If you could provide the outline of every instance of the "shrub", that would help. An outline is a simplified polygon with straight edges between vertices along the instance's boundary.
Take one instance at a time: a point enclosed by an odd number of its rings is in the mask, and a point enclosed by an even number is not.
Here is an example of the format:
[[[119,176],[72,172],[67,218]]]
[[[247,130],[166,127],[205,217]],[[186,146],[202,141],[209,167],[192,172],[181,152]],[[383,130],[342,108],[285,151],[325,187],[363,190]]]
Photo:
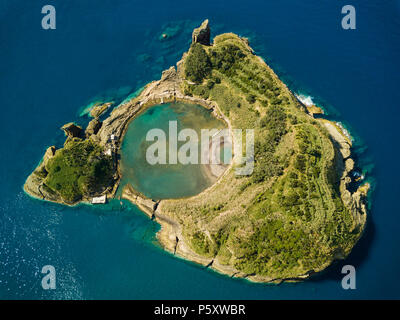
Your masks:
[[[90,140],[85,140],[75,139],[69,141],[63,149],[58,150],[55,156],[49,160],[46,166],[48,173],[45,183],[50,189],[58,191],[65,202],[73,203],[79,200],[84,196],[89,196],[99,191],[101,191],[111,183],[113,174],[113,168],[112,157],[104,156],[102,148]]]
[[[209,58],[206,52],[203,48],[201,44],[197,43],[193,43],[189,51],[189,54],[185,60],[185,74],[188,79],[196,83],[200,83],[211,74],[211,63]]]
[[[251,94],[246,96],[246,100],[251,104],[255,103],[256,99],[257,98],[253,95]]]

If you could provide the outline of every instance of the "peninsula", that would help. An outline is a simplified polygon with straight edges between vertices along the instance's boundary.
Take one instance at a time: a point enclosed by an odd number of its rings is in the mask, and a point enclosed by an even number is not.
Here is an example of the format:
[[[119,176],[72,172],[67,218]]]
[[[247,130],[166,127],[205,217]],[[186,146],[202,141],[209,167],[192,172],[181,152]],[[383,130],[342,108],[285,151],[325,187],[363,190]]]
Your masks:
[[[191,46],[178,63],[162,73],[161,79],[147,84],[140,94],[115,108],[105,120],[101,121],[98,115],[109,106],[98,106],[92,114],[94,118],[84,130],[71,122],[63,127],[67,137],[63,148],[49,147],[39,165],[27,179],[23,189],[35,198],[71,205],[83,201],[97,203],[113,197],[120,181],[119,154],[122,140],[130,122],[149,107],[164,103],[180,101],[199,105],[211,110],[215,116],[225,121],[229,129],[255,129],[255,158],[254,172],[249,176],[235,176],[235,169],[239,164],[234,160],[213,185],[199,194],[190,198],[157,200],[148,199],[128,184],[121,195],[138,206],[150,217],[160,223],[162,227],[157,237],[162,246],[174,255],[196,262],[232,277],[239,277],[259,282],[299,281],[323,270],[336,260],[345,258],[361,236],[366,225],[368,184],[355,185],[351,175],[354,165],[351,155],[351,142],[335,123],[314,115],[321,112],[317,107],[307,107],[293,94],[261,57],[255,55],[247,39],[231,33],[217,35],[210,44],[210,27],[207,19],[193,33]]]

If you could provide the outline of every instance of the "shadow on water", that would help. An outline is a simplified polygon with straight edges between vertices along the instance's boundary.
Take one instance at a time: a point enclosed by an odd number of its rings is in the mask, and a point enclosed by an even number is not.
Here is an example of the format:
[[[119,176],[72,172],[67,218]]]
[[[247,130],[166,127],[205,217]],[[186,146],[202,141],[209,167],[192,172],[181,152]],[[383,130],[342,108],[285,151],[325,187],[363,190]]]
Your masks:
[[[354,161],[355,164],[353,169],[348,174],[353,178],[351,183],[346,188],[352,193],[356,191],[363,183],[370,182],[370,188],[368,196],[367,211],[367,220],[364,232],[362,236],[356,244],[347,258],[343,260],[337,260],[322,272],[315,274],[308,281],[314,282],[318,282],[326,280],[330,280],[341,281],[344,275],[341,272],[343,265],[350,265],[354,266],[356,270],[365,262],[367,261],[371,247],[375,237],[376,229],[373,218],[373,210],[370,208],[376,195],[375,188],[373,168],[369,169],[364,168],[364,165],[360,166],[357,165],[363,157],[368,157],[367,150],[364,145],[362,147],[353,145],[351,148],[351,157]],[[322,118],[334,122],[338,121],[337,116],[321,115],[315,115],[315,118]],[[362,173],[366,176],[359,181],[354,180],[357,173]],[[339,143],[332,139],[331,140],[332,142],[339,151],[341,147]]]
[[[364,232],[362,236],[356,244],[347,258],[343,260],[336,261],[324,271],[315,275],[311,277],[308,281],[314,282],[318,282],[326,280],[330,280],[341,281],[344,275],[341,272],[343,265],[350,265],[354,266],[356,270],[368,259],[369,252],[372,243],[374,239],[376,230],[371,211],[370,210],[367,212],[368,216],[366,226]]]

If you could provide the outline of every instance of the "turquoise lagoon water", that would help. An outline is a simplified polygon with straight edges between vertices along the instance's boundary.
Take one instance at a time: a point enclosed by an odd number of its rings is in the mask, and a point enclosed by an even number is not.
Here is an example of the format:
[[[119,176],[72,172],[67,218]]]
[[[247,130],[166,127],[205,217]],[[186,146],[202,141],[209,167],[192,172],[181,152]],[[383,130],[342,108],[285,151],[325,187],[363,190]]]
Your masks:
[[[200,164],[200,144],[198,144],[198,164],[192,164],[184,165],[180,163],[174,164],[169,164],[169,154],[167,150],[166,160],[168,164],[160,164],[150,165],[146,158],[146,151],[155,141],[146,141],[146,136],[149,131],[153,129],[161,129],[166,135],[166,150],[169,145],[169,131],[170,123],[177,122],[177,132],[184,129],[195,129],[200,143],[201,129],[221,129],[225,127],[223,122],[214,118],[210,111],[201,106],[182,103],[173,103],[154,106],[147,110],[136,118],[130,123],[124,138],[121,150],[121,166],[122,180],[119,189],[121,189],[126,183],[130,183],[134,188],[145,195],[154,199],[178,198],[191,196],[199,193],[211,185],[216,179],[210,179],[204,171],[204,165]],[[178,142],[177,150],[186,142]]]
[[[198,298],[221,299],[320,299],[399,298],[400,275],[398,271],[400,260],[400,217],[397,202],[400,182],[398,134],[400,66],[400,5],[398,0],[351,0],[357,11],[357,30],[346,31],[341,28],[341,9],[348,1],[289,0],[275,1],[203,1],[201,8],[188,1],[154,1],[150,4],[142,1],[108,0],[52,0],[57,12],[57,30],[41,30],[41,9],[48,1],[0,0],[0,92],[2,117],[0,147],[0,299],[86,299],[105,298],[159,299]],[[205,17],[210,19],[213,36],[219,33],[232,31],[249,38],[252,46],[274,69],[293,91],[311,96],[328,111],[329,116],[344,123],[354,138],[358,164],[375,189],[370,198],[372,205],[365,234],[348,258],[328,269],[326,273],[304,283],[275,286],[255,284],[229,278],[169,255],[158,247],[153,236],[159,227],[134,206],[124,201],[114,201],[104,206],[80,205],[72,208],[31,199],[22,191],[22,185],[49,145],[63,146],[64,137],[60,127],[71,120],[83,125],[89,121],[88,115],[78,116],[93,100],[122,101],[148,82],[160,77],[161,71],[176,63],[190,44],[192,31]],[[344,291],[341,287],[341,267],[345,264],[355,265],[357,272],[357,289]],[[42,266],[52,264],[57,271],[57,290],[45,291],[40,286]],[[171,35],[165,40],[160,36],[165,32]]]

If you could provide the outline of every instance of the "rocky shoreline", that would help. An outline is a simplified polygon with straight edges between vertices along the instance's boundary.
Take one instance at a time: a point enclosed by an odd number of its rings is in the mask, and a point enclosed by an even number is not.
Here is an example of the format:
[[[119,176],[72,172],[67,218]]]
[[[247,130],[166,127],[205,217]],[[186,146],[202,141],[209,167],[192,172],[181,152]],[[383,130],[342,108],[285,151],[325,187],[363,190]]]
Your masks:
[[[322,267],[318,270],[312,270],[305,274],[289,278],[272,279],[252,274],[246,274],[241,272],[230,266],[220,264],[217,259],[203,257],[192,251],[187,244],[182,234],[182,230],[178,222],[164,215],[162,208],[164,200],[158,201],[157,202],[135,192],[131,186],[125,186],[123,193],[123,198],[128,200],[135,204],[150,218],[156,220],[161,226],[161,230],[157,233],[157,238],[164,249],[172,254],[184,259],[191,261],[212,269],[217,272],[233,278],[243,278],[252,282],[275,283],[280,283],[284,281],[300,281],[308,278],[322,271],[335,260],[346,258],[350,251],[344,255],[340,255]],[[351,193],[347,188],[351,180],[349,175],[354,166],[354,162],[350,156],[350,151],[351,145],[346,137],[328,120],[322,120],[333,138],[340,144],[340,149],[337,153],[337,162],[340,167],[338,172],[342,172],[340,182],[340,188],[344,203],[350,208],[353,215],[357,220],[359,224],[363,229],[366,223],[367,211],[366,200],[369,188],[369,183],[360,186],[356,192]],[[201,193],[206,193],[216,185],[213,185]]]
[[[181,85],[184,80],[182,66],[186,54],[177,64],[176,68],[173,66],[163,72],[160,80],[149,83],[138,96],[124,103],[113,110],[108,118],[100,123],[93,123],[86,130],[86,136],[114,154],[118,158],[122,141],[130,122],[148,108],[158,104],[180,101],[200,105],[212,111],[214,115],[227,123],[229,128],[232,129],[230,121],[221,111],[217,104],[213,101],[203,99],[186,95],[182,92]],[[161,225],[161,229],[157,235],[158,240],[166,250],[177,256],[197,263],[231,277],[240,277],[256,282],[271,282],[294,281],[302,280],[326,268],[333,260],[321,267],[321,270],[312,270],[305,274],[283,279],[274,279],[263,277],[253,274],[245,274],[230,266],[223,265],[216,259],[204,257],[194,252],[186,242],[179,222],[163,213],[163,205],[165,200],[157,201],[147,198],[128,185],[123,188],[122,198],[129,200],[140,208],[149,218],[154,219]],[[338,129],[332,122],[322,119],[317,119],[328,131],[335,146],[335,159],[337,171],[340,175],[340,191],[343,202],[349,209],[358,223],[354,225],[365,227],[367,212],[366,201],[369,185],[365,184],[352,193],[348,190],[351,179],[349,175],[354,166],[354,162],[351,158],[351,142]],[[66,204],[61,198],[43,185],[43,179],[37,174],[54,155],[56,151],[55,146],[48,148],[40,164],[28,178],[23,189],[31,196],[44,200]],[[209,41],[209,29],[207,20],[200,28],[195,30],[192,41]],[[114,185],[98,195],[106,195],[108,199],[113,197],[119,184],[121,176],[119,164],[117,159]],[[230,171],[235,163],[235,157],[231,164],[214,185],[203,191],[202,193],[207,193],[219,183],[221,183],[221,178]],[[334,258],[338,259],[345,258],[350,251]],[[306,113],[307,108],[299,101]],[[90,201],[90,199],[84,199],[81,201]],[[310,112],[310,118],[314,114]],[[236,144],[233,139],[232,144]]]
[[[217,259],[203,257],[192,250],[186,243],[179,223],[170,217],[166,217],[163,213],[162,207],[165,200],[155,201],[137,193],[132,187],[128,185],[124,189],[122,197],[130,201],[141,209],[150,218],[156,220],[161,226],[161,230],[157,233],[157,238],[164,249],[172,254],[184,259],[197,263],[229,277],[243,278],[253,282],[262,282],[279,283],[285,281],[301,281],[324,270],[328,266],[335,260],[340,259],[344,259],[350,252],[350,250],[343,255],[338,256],[318,270],[311,270],[310,272],[290,278],[273,279],[251,274],[245,274],[230,266],[220,264]],[[364,227],[366,223],[367,213],[367,208],[366,203],[368,191],[370,187],[368,183],[361,186],[353,193],[348,190],[348,186],[351,181],[350,174],[354,167],[354,162],[350,155],[351,143],[347,137],[337,128],[333,122],[323,119],[319,119],[327,129],[334,141],[336,141],[338,147],[336,155],[337,169],[341,174],[340,181],[340,188],[342,199],[358,222],[356,225]],[[216,186],[215,185],[201,192],[206,193]]]

